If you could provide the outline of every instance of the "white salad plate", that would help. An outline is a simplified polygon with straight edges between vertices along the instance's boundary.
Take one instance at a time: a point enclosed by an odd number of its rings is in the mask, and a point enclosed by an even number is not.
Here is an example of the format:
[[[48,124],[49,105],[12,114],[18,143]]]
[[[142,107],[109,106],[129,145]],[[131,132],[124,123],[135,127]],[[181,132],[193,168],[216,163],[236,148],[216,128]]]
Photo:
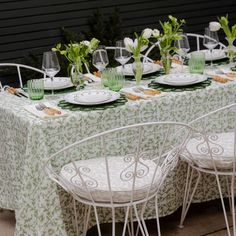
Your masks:
[[[223,59],[227,57],[224,50],[222,49],[213,49],[211,54],[210,50],[206,49],[204,50],[199,50],[203,52],[204,52],[205,56],[205,60],[207,61],[211,61]],[[190,58],[191,53],[189,53],[188,56]]]
[[[144,68],[143,71],[143,75],[154,73],[160,70],[161,66],[157,64],[151,63],[145,63],[143,64]],[[128,64],[125,64],[124,67],[124,75],[129,76],[134,76],[133,70],[132,67],[132,63]],[[122,72],[122,66],[118,66],[117,69],[118,72]]]
[[[207,78],[207,77],[203,75],[195,74],[170,74],[168,75],[164,75],[156,78],[155,81],[156,82],[160,84],[176,86],[183,86],[190,85],[202,82],[208,79]]]
[[[119,93],[107,90],[82,90],[84,91],[79,91],[68,94],[64,97],[65,101],[73,104],[84,105],[96,105],[103,104],[107,103],[112,102],[120,98],[120,94]]]
[[[54,76],[53,81],[49,78],[45,78],[43,79],[44,81],[44,89],[47,90],[58,90],[72,87],[74,86],[71,81],[69,77],[55,77]]]

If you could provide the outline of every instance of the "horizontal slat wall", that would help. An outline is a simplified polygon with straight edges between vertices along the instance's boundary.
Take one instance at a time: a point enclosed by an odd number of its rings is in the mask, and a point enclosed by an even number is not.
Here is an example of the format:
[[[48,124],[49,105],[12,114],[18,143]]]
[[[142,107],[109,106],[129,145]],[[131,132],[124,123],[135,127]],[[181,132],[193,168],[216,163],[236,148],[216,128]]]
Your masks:
[[[65,27],[74,31],[79,32],[88,30],[88,20],[93,14],[94,10],[100,8],[105,16],[109,16],[116,6],[119,8],[123,31],[126,33],[133,31],[138,31],[146,27],[154,28],[158,28],[158,20],[165,20],[167,15],[171,14],[187,20],[187,24],[184,31],[189,32],[202,33],[205,26],[207,26],[209,21],[216,20],[218,16],[229,14],[231,23],[236,23],[236,0],[197,0],[193,1],[185,0],[114,0],[37,0],[2,0],[0,3],[0,61],[13,61],[23,57],[30,53],[36,54],[40,54],[44,51],[49,49],[62,38],[60,28]]]

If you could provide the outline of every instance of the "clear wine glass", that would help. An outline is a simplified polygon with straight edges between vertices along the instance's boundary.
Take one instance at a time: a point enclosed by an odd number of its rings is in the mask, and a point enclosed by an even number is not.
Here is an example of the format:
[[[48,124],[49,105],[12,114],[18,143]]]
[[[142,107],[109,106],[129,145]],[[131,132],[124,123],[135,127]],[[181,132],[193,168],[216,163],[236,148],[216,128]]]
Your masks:
[[[213,59],[213,53],[212,53],[214,48],[218,45],[219,41],[218,35],[216,31],[212,31],[208,28],[205,28],[205,31],[203,41],[203,45],[210,51],[211,61],[211,65],[209,66],[213,67],[213,62],[212,57]]]
[[[188,51],[189,53],[190,48],[188,38],[186,34],[181,34],[181,39],[175,41],[175,47],[177,48],[177,52],[180,57],[181,57],[182,65],[181,72],[183,72],[183,67],[184,59],[186,58]]]
[[[43,55],[42,68],[45,72],[47,76],[51,79],[52,85],[53,85],[53,80],[55,75],[60,71],[60,67],[56,52],[50,51],[46,52],[44,52]],[[52,95],[54,95],[54,91],[52,88]],[[51,87],[53,88],[53,86]]]
[[[122,66],[122,72],[124,72],[124,66],[131,58],[131,54],[125,47],[124,41],[122,40],[120,40],[116,42],[115,54],[114,55],[115,60],[121,64]]]
[[[92,63],[100,72],[104,70],[108,64],[109,62],[107,52],[105,46],[100,46],[93,52],[92,59]]]

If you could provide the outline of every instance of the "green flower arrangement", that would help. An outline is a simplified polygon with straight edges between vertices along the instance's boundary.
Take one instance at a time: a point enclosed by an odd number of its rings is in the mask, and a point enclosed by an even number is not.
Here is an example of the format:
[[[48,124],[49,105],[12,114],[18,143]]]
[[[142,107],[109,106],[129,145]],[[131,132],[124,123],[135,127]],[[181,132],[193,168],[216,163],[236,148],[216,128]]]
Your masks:
[[[133,54],[134,61],[133,65],[134,73],[137,84],[139,84],[142,78],[143,70],[143,68],[141,60],[141,52],[145,50],[148,46],[149,42],[149,39],[152,35],[152,30],[148,28],[145,28],[141,34],[142,35],[138,35],[135,31],[134,36],[135,34],[135,40],[131,39],[132,38],[126,37],[124,39],[124,44],[127,50]]]
[[[64,45],[60,44],[62,43],[57,44],[55,48],[52,48],[52,50],[58,52],[62,55],[67,59],[69,63],[68,70],[68,74],[70,74],[71,81],[76,88],[77,89],[83,88],[84,84],[83,71],[83,66],[85,66],[87,70],[87,64],[89,55],[98,47],[99,42],[100,41],[95,38],[94,38],[90,41],[82,41],[78,43],[72,43]]]
[[[99,44],[99,40],[98,40],[95,38],[94,37],[91,41],[87,41],[87,40],[79,42],[80,43],[72,43],[65,45],[63,45],[60,43],[55,46],[55,48],[52,48],[53,51],[57,51],[67,59],[69,63],[69,69],[73,66],[75,66],[78,71],[82,73],[83,69],[83,65],[87,65],[88,60],[88,56],[97,48]]]
[[[236,24],[230,27],[229,25],[228,16],[220,16],[222,17],[218,18],[220,24],[227,38],[228,44],[227,51],[227,55],[230,60],[230,62],[232,62],[235,56],[236,50],[233,44],[233,43],[236,38]]]
[[[159,33],[161,34],[153,34],[153,38],[154,37],[158,40],[159,44],[160,53],[162,60],[163,67],[165,71],[166,74],[168,74],[170,70],[171,66],[171,56],[178,51],[176,47],[174,47],[174,41],[181,39],[181,33],[183,32],[181,28],[186,22],[184,19],[179,20],[173,16],[169,15],[168,17],[169,21],[163,22],[159,21],[160,24],[163,31]]]

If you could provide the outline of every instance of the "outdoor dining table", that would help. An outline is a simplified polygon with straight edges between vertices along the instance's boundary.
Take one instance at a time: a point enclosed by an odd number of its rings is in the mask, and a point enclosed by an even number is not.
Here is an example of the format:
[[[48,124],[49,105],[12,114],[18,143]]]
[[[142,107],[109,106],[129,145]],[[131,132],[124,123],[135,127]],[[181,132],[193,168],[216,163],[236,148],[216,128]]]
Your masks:
[[[15,210],[16,224],[15,236],[46,236],[51,235],[55,236],[74,235],[73,221],[72,198],[53,182],[48,177],[45,173],[43,167],[49,156],[67,145],[99,132],[126,125],[151,121],[165,121],[188,122],[210,111],[232,103],[236,102],[236,81],[229,82],[224,84],[213,81],[208,87],[191,91],[169,92],[162,96],[147,100],[129,101],[120,106],[101,110],[81,111],[73,111],[67,110],[68,116],[55,119],[48,119],[44,120],[37,117],[25,110],[24,106],[33,103],[29,99],[17,97],[5,92],[0,92],[0,207]],[[187,167],[186,163],[180,162],[166,179],[159,195],[159,206],[160,216],[169,215],[181,206]],[[218,190],[213,176],[204,175],[194,198],[194,202],[203,202],[218,198]],[[109,222],[111,217],[107,209],[100,209],[99,215],[102,222]],[[152,219],[155,215],[154,202],[150,201],[145,217]],[[82,233],[84,207],[78,203],[78,212],[79,226]],[[121,208],[118,212],[117,220],[122,222],[123,212]],[[91,213],[90,225],[96,224],[94,217]],[[63,93],[60,98],[56,102],[63,99]]]

